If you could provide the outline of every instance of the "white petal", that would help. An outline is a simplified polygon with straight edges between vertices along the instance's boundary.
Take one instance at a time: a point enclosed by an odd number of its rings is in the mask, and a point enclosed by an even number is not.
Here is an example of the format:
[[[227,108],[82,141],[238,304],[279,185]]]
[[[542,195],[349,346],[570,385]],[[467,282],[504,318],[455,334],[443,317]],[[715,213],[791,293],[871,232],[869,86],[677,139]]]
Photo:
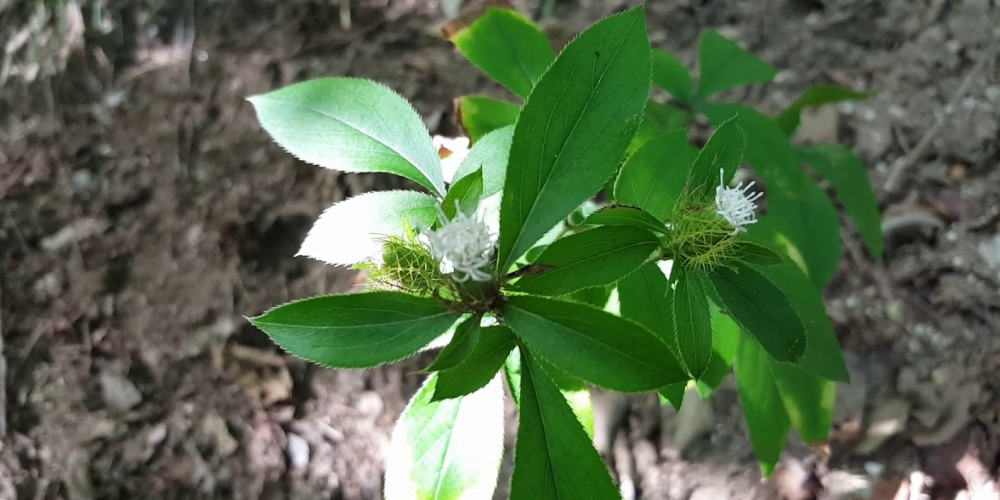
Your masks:
[[[402,234],[404,227],[403,218],[409,220],[412,226],[432,225],[437,215],[437,201],[429,195],[411,191],[383,191],[363,194],[335,204],[323,213],[309,232],[298,254],[335,265],[350,266],[376,257],[381,254],[381,240],[388,236],[397,236]]]

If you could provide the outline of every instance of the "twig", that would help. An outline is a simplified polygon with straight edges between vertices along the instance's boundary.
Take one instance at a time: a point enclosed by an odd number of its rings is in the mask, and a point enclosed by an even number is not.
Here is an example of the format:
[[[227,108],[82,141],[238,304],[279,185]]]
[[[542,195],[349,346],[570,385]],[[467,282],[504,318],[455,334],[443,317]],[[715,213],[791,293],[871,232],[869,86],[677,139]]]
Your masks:
[[[895,194],[901,186],[901,180],[904,174],[918,159],[922,157],[945,124],[947,118],[951,116],[965,95],[972,82],[982,71],[991,58],[995,48],[996,40],[992,39],[974,66],[970,69],[942,112],[936,119],[931,128],[927,130],[915,147],[904,156],[896,161],[884,185],[884,190],[889,194]]]

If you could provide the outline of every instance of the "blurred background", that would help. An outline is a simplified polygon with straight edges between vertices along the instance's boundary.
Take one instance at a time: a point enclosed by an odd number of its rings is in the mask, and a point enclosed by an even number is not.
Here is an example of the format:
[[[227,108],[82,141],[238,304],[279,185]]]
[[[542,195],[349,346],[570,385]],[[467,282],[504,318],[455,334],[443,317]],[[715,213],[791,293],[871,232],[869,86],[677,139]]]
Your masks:
[[[245,97],[313,77],[347,75],[382,81],[412,102],[434,134],[458,136],[451,99],[467,93],[511,97],[463,59],[439,33],[458,3],[427,0],[0,0],[0,311],[5,389],[0,395],[0,499],[236,498],[241,499],[380,499],[384,454],[394,420],[419,385],[419,359],[368,372],[323,370],[282,354],[243,318],[293,298],[348,289],[353,274],[293,256],[315,218],[330,204],[365,191],[402,185],[388,176],[343,174],[301,164],[272,143],[258,125]],[[694,65],[698,33],[712,27],[782,70],[774,83],[728,96],[774,113],[812,84],[833,83],[878,93],[868,101],[831,107],[804,116],[801,139],[849,144],[864,158],[881,203],[888,246],[885,265],[872,263],[853,232],[846,232],[843,263],[825,297],[849,360],[853,384],[841,387],[831,442],[791,445],[775,478],[761,483],[731,382],[705,404],[689,398],[680,414],[658,407],[654,397],[596,398],[617,417],[602,431],[613,446],[606,453],[631,498],[667,500],[997,498],[995,486],[1000,444],[1000,3],[996,0],[650,0],[646,8],[651,41]],[[639,2],[630,0],[514,1],[521,12],[536,15],[557,46],[605,15]],[[507,498],[504,471],[496,498]],[[891,171],[899,171],[898,182],[885,189]]]

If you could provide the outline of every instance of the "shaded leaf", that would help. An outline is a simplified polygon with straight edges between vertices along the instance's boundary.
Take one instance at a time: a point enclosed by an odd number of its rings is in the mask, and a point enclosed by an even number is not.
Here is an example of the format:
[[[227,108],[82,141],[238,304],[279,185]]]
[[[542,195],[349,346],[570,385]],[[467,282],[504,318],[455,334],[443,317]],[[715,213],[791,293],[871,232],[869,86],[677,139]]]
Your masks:
[[[801,113],[804,109],[851,100],[864,100],[874,95],[874,93],[858,92],[843,86],[833,85],[817,85],[809,88],[775,119],[787,136],[792,136],[800,125]]]
[[[771,374],[769,358],[756,343],[748,339],[743,339],[739,344],[735,365],[735,371],[739,396],[753,447],[765,476],[772,473],[788,436],[791,424]]]
[[[713,354],[705,372],[696,384],[696,388],[703,399],[710,397],[731,371],[738,344],[742,335],[739,325],[730,317],[722,312],[714,302],[710,307],[713,332]]]
[[[470,139],[473,145],[478,142],[489,133],[508,126],[513,126],[520,111],[520,107],[514,104],[483,96],[463,96],[455,101],[456,113],[456,121]]]
[[[672,54],[660,49],[653,49],[652,56],[653,83],[660,88],[668,92],[677,100],[687,104],[693,100],[694,94],[694,86],[690,72],[680,60]]]
[[[883,235],[881,227],[881,217],[876,196],[874,192],[867,172],[860,158],[850,149],[838,144],[816,144],[798,148],[799,158],[828,180],[854,222],[869,251],[877,261],[881,261],[883,256]]]
[[[414,296],[398,292],[370,292],[357,294],[321,296],[292,302],[275,308],[251,320],[254,325],[264,331],[282,348],[294,355],[327,367],[348,368],[367,368],[399,360],[411,355],[447,330],[460,316],[433,299]]]
[[[730,268],[716,268],[709,272],[709,277],[722,302],[720,306],[731,315],[744,331],[756,340],[773,359],[783,362],[797,362],[804,352],[806,344],[806,336],[802,322],[783,291],[756,270],[744,264],[737,262]]]
[[[498,376],[481,390],[470,395],[445,401],[431,401],[438,376],[431,375],[411,400],[397,422],[392,434],[385,479],[385,496],[387,500],[463,499],[490,498],[495,488],[504,446],[504,415],[503,386]]]
[[[423,371],[427,372],[438,371],[454,367],[466,359],[478,343],[480,338],[480,329],[481,315],[474,315],[458,324],[450,341],[441,351],[435,361]]]
[[[526,98],[554,59],[554,53],[548,39],[531,21],[513,10],[500,8],[490,8],[468,27],[459,31],[450,38],[467,59],[495,80],[522,98]]]
[[[805,442],[825,442],[830,430],[836,397],[836,382],[828,381],[807,373],[795,366],[771,361],[771,372],[787,413],[792,424]]]
[[[738,241],[732,245],[730,251],[733,258],[755,266],[768,266],[781,264],[783,261],[782,257],[775,251],[760,244],[743,241]]]
[[[647,104],[641,123],[626,151],[626,156],[630,156],[649,140],[660,135],[686,127],[690,117],[688,112],[679,109],[665,104],[650,100]]]
[[[540,266],[545,270],[522,277],[512,285],[512,289],[525,292],[553,296],[561,295],[585,288],[607,285],[636,270],[659,248],[660,243],[657,237],[648,231],[626,226],[603,226],[564,237],[549,245],[535,261],[535,265]]]
[[[408,178],[439,195],[444,194],[444,183],[438,154],[431,142],[428,131],[421,118],[407,101],[387,87],[371,81],[351,78],[322,78],[296,84],[265,94],[248,98],[255,108],[261,125],[279,145],[301,160],[324,167],[347,172],[388,172]]]
[[[641,208],[660,220],[666,219],[671,213],[684,188],[697,151],[689,144],[686,131],[678,130],[660,135],[647,141],[625,162],[620,171],[614,187],[614,198],[617,203]]]
[[[704,31],[701,35],[699,43],[699,80],[696,98],[702,99],[716,93],[744,85],[770,82],[777,75],[777,69],[714,31]]]
[[[436,401],[458,397],[475,392],[486,385],[497,373],[503,365],[510,352],[516,346],[516,339],[509,329],[503,326],[482,327],[479,341],[469,355],[457,366],[438,372],[438,379],[432,400]]]
[[[584,222],[585,225],[610,226],[627,226],[642,229],[660,234],[666,234],[668,231],[665,225],[655,217],[639,208],[623,206],[616,206],[604,208],[590,215]]]
[[[382,252],[382,242],[387,236],[403,236],[406,223],[413,227],[431,227],[437,218],[437,200],[430,196],[412,191],[381,191],[365,193],[335,204],[321,215],[309,232],[298,254],[335,265],[350,266],[380,256]]]
[[[680,360],[692,378],[698,379],[703,375],[712,357],[713,334],[708,301],[703,286],[704,272],[689,269],[677,268],[678,276],[675,287],[671,295],[673,312],[675,343],[678,349]]]
[[[502,314],[505,321],[522,341],[549,362],[573,376],[607,388],[623,392],[641,392],[688,380],[674,356],[662,341],[637,324],[589,306],[534,296],[513,296],[508,298]]]
[[[605,465],[561,393],[530,355],[522,352],[520,386],[520,417],[510,494],[510,500],[562,499],[601,500],[621,497]]]
[[[642,8],[636,8],[600,21],[571,42],[535,87],[522,110],[516,125],[501,206],[497,270],[501,275],[543,235],[602,187],[617,166],[634,134],[649,92],[650,55]]]
[[[441,209],[444,215],[447,220],[452,220],[456,215],[460,211],[468,216],[474,215],[482,198],[483,190],[483,174],[481,169],[480,169],[455,181],[450,187],[441,205]]]
[[[724,171],[724,183],[728,186],[743,159],[746,139],[738,117],[734,117],[720,124],[699,153],[690,172],[688,183],[693,192],[701,192],[707,197],[713,197],[715,193],[715,188],[720,182],[720,170]]]

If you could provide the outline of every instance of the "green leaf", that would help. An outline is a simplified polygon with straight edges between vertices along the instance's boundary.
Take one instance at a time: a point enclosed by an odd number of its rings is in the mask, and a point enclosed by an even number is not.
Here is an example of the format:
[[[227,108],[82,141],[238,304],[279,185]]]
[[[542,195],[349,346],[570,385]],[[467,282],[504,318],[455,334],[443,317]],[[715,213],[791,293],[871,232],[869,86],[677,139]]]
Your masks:
[[[516,345],[516,339],[509,329],[503,326],[482,327],[479,341],[475,346],[471,353],[457,366],[438,372],[438,380],[433,398],[435,401],[454,398],[475,392],[486,385],[493,378],[503,365],[510,352]]]
[[[703,285],[704,273],[691,269],[677,268],[678,276],[675,287],[671,295],[674,324],[675,341],[680,355],[680,360],[692,378],[699,379],[705,372],[712,356],[713,334],[708,301]]]
[[[588,436],[592,438],[594,432],[593,407],[588,388],[584,382],[569,375],[565,372],[548,363],[541,359],[534,359],[545,373],[561,392]]]
[[[743,339],[739,344],[735,365],[738,392],[753,447],[765,476],[772,473],[789,434],[791,423],[771,374],[769,358],[756,343],[748,339]]]
[[[543,33],[529,20],[513,10],[500,8],[489,8],[486,12],[466,28],[457,32],[451,39],[467,59],[495,80],[522,98],[527,97],[554,59],[554,53],[549,42]]]
[[[733,258],[755,266],[765,266],[778,265],[784,262],[780,254],[769,248],[763,245],[758,244],[745,241],[737,241],[731,247],[730,251]]]
[[[802,110],[843,101],[856,100],[864,100],[874,95],[874,93],[858,92],[842,86],[832,85],[818,85],[809,88],[794,102],[775,119],[787,136],[793,136],[799,125]]]
[[[497,272],[501,275],[543,235],[602,187],[615,170],[633,136],[649,93],[650,51],[641,7],[599,21],[569,44],[535,87],[523,108],[516,124],[501,206]]]
[[[672,296],[673,292],[665,275],[656,262],[643,265],[640,269],[619,281],[618,286],[620,309],[620,315],[624,318],[634,321],[656,335],[673,350],[675,354],[679,352],[679,347],[676,342],[675,325],[673,317]]]
[[[724,171],[724,183],[728,185],[742,161],[746,142],[746,138],[738,118],[734,117],[719,125],[698,155],[690,172],[688,183],[694,192],[702,192],[708,197],[714,196],[715,188],[720,183],[720,171]]]
[[[433,363],[423,371],[430,372],[443,370],[455,367],[467,358],[479,342],[481,329],[480,324],[483,315],[476,314],[461,322],[456,328],[451,340],[442,350]]]
[[[682,193],[697,152],[689,143],[685,129],[666,133],[649,140],[630,157],[621,168],[614,189],[615,201],[622,204],[641,208],[660,220],[666,219],[671,214],[675,203]]]
[[[321,215],[308,234],[298,254],[335,265],[350,266],[382,255],[382,241],[389,236],[402,236],[407,222],[413,227],[431,227],[437,218],[437,200],[430,196],[412,191],[382,191],[365,193],[335,204]]]
[[[836,397],[836,384],[807,373],[793,365],[771,362],[771,371],[777,388],[792,424],[804,441],[811,443],[826,441],[832,422],[832,418]]]
[[[781,265],[758,268],[761,273],[782,290],[802,320],[806,333],[806,347],[797,367],[807,372],[828,380],[849,382],[849,373],[831,323],[827,315],[821,294],[794,263],[787,261]],[[767,243],[766,236],[752,231],[746,235],[762,243]]]
[[[434,299],[413,296],[398,292],[370,292],[357,294],[321,296],[292,302],[275,308],[251,320],[254,325],[264,331],[282,348],[294,355],[326,367],[349,368],[367,368],[399,360],[411,355],[447,330],[459,316]]]
[[[549,245],[533,264],[544,270],[523,277],[513,284],[512,289],[523,292],[553,296],[563,295],[580,289],[610,284],[637,269],[659,248],[660,243],[657,237],[648,231],[626,226],[603,226],[564,237]]]
[[[511,396],[516,406],[520,407],[521,369],[520,347],[515,347],[510,353],[504,364],[504,373]]]
[[[514,124],[520,111],[520,107],[514,104],[482,96],[463,96],[456,101],[456,121],[469,137],[473,146],[489,133]]]
[[[685,394],[687,390],[687,383],[680,383],[666,386],[658,390],[658,394],[661,400],[661,404],[665,402],[669,403],[677,412],[681,409]]]
[[[444,184],[438,155],[430,140],[429,133],[421,118],[407,101],[390,89],[372,81],[348,78],[322,78],[296,84],[265,94],[248,98],[256,110],[260,124],[280,146],[302,161],[346,172],[387,172],[408,178],[439,195],[444,194]]]
[[[768,214],[761,222],[767,220],[777,230],[786,236],[801,254],[805,261],[810,277],[819,286],[825,285],[835,272],[840,260],[841,248],[839,221],[836,210],[823,191],[801,167],[795,151],[775,121],[751,108],[739,105],[719,103],[711,103],[701,108],[714,124],[720,124],[737,114],[747,135],[746,159],[764,179],[768,186]],[[758,224],[753,230],[757,230],[764,224]]]
[[[523,353],[521,363],[519,422],[510,496],[511,500],[561,499],[588,500],[605,500],[621,497],[605,465],[561,393],[530,355]]]
[[[878,262],[883,259],[883,236],[881,228],[881,218],[877,200],[867,172],[861,160],[853,151],[838,144],[817,144],[798,148],[799,158],[828,180],[854,222],[869,251]]]
[[[608,286],[601,286],[599,287],[594,287],[578,290],[564,297],[565,299],[593,306],[602,310],[608,303],[614,287]]]
[[[626,151],[626,156],[630,156],[649,140],[665,133],[686,127],[689,117],[688,112],[651,100],[647,104],[641,123]]]
[[[742,335],[739,325],[723,312],[714,302],[710,307],[713,332],[713,355],[705,372],[696,385],[699,395],[704,399],[708,398],[730,373],[738,344]]]
[[[450,187],[441,205],[442,212],[447,220],[451,220],[455,217],[459,210],[467,216],[471,216],[475,213],[483,194],[483,174],[481,169],[469,175],[464,176],[453,183]]]
[[[699,80],[696,98],[702,99],[719,92],[744,85],[769,82],[778,74],[776,69],[753,54],[744,50],[736,44],[713,31],[706,31],[701,34],[699,45]]]
[[[510,148],[514,130],[514,126],[508,126],[489,133],[478,142],[474,144],[456,172],[455,176],[456,182],[478,170],[482,170],[483,182],[483,192],[482,196],[484,199],[500,192],[503,187],[508,161]]]
[[[464,397],[443,401],[432,401],[438,376],[432,374],[409,403],[397,422],[392,434],[385,480],[385,499],[390,500],[431,500],[491,498],[495,488],[504,446],[504,415],[503,386],[498,376],[481,390]]]
[[[687,377],[674,356],[662,341],[637,324],[586,305],[533,296],[513,296],[508,298],[502,313],[504,320],[524,343],[552,364],[573,376],[607,388],[623,392],[638,392],[655,389],[674,383],[687,381]]]
[[[590,215],[584,222],[585,225],[608,226],[625,226],[642,229],[660,234],[667,234],[668,231],[665,225],[655,217],[639,208],[624,206],[615,206],[602,209]]]
[[[721,305],[746,332],[758,342],[771,357],[780,362],[797,362],[804,352],[806,344],[806,336],[802,322],[783,291],[756,270],[736,261],[731,268],[715,268],[709,274],[710,280],[723,303]]]
[[[694,95],[694,86],[690,72],[680,60],[672,54],[660,49],[652,49],[652,79],[654,84],[669,93],[680,102],[687,104],[692,102]]]

